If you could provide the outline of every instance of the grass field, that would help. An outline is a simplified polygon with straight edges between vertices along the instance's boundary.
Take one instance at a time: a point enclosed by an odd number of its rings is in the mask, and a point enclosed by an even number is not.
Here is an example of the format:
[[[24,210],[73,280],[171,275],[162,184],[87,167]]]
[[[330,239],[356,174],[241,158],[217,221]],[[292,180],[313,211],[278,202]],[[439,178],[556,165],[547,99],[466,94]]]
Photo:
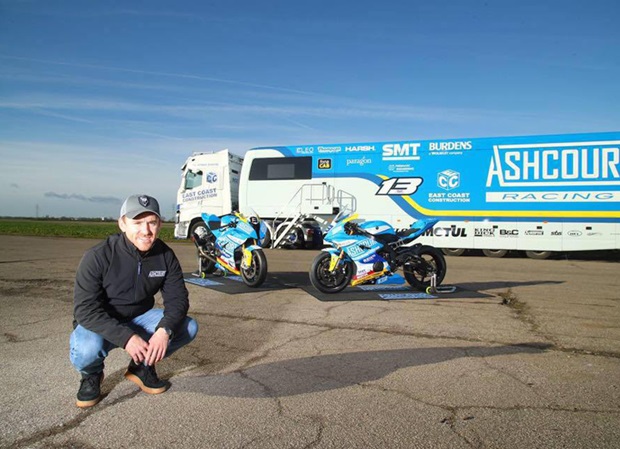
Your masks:
[[[116,222],[82,221],[73,221],[22,219],[0,219],[0,234],[9,235],[42,236],[40,237],[65,237],[99,239],[103,239],[109,235],[120,232]],[[160,234],[160,238],[165,241],[184,241],[174,239],[173,235],[174,231],[174,223],[164,223]]]

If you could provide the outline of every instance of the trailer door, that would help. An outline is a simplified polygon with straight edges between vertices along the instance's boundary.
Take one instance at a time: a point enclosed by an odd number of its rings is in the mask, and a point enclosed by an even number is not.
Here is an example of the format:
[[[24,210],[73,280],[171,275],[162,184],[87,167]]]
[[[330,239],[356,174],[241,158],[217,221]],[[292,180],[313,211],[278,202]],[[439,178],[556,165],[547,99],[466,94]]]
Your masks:
[[[266,218],[282,217],[281,218],[291,217],[301,213],[322,213],[330,199],[329,194],[330,190],[329,179],[323,178],[313,179],[314,166],[315,162],[312,156],[286,156],[276,150],[263,149],[247,152],[243,165],[240,184],[240,207],[242,212],[254,211],[259,215]]]

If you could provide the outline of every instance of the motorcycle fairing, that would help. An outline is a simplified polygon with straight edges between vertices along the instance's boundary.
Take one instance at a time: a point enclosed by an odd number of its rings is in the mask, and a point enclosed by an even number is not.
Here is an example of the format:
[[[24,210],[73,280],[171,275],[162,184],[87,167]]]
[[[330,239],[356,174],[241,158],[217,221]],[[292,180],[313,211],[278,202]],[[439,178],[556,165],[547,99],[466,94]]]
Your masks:
[[[377,248],[375,247],[372,254],[367,257],[361,257],[352,260],[355,267],[355,271],[351,281],[351,286],[359,285],[374,279],[380,278],[390,273],[390,267],[386,260],[374,252]],[[338,264],[342,259],[342,250],[334,248],[327,248],[322,250],[331,255],[330,268],[329,266],[330,271],[335,270]],[[382,271],[374,271],[373,267],[376,262],[380,262],[384,265]]]
[[[351,285],[353,286],[367,282],[370,280],[382,277],[390,272],[390,267],[387,261],[382,257],[375,253],[366,258],[354,261],[356,268],[355,272],[352,278]],[[379,271],[375,271],[374,267],[376,263],[380,263],[383,268]]]
[[[375,220],[364,222],[358,225],[365,231],[373,235],[383,235],[387,234],[391,235],[395,235],[395,231],[393,227],[387,223],[383,221]]]
[[[221,224],[221,219],[217,216],[213,214],[202,213],[201,216],[203,221],[212,232],[217,230],[220,228]]]
[[[217,235],[218,239],[216,242],[216,245],[220,251],[230,253],[234,252],[234,249],[244,244],[248,238],[248,234],[236,228],[232,229],[229,229],[225,234]],[[228,249],[229,245],[232,249],[232,251]]]
[[[221,257],[217,257],[217,262],[215,266],[220,269],[224,271],[229,271],[233,273],[233,274],[240,275],[240,271],[237,269],[226,260]],[[234,258],[232,261],[233,265],[234,263]]]
[[[383,247],[383,245],[370,237],[358,236],[351,236],[355,239],[351,244],[344,246],[340,246],[342,250],[344,250],[347,255],[356,262],[371,256],[377,251]]]
[[[227,229],[227,232],[219,235],[215,243],[215,245],[220,254],[217,258],[217,260],[221,267],[238,275],[240,273],[236,266],[235,257],[235,250],[244,244],[248,238],[248,234],[237,228]],[[257,248],[257,245],[252,245],[251,248]]]
[[[238,230],[242,232],[247,235],[246,240],[248,235],[250,237],[258,240],[258,236],[255,228],[246,220],[238,220],[236,230]]]

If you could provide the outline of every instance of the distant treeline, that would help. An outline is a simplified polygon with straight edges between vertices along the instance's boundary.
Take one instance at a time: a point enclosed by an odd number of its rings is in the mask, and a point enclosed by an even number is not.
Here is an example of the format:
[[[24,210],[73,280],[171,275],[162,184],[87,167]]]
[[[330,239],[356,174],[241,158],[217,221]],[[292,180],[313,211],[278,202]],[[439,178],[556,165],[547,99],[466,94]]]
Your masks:
[[[78,217],[80,218],[72,217],[52,217],[48,216],[42,217],[24,217],[4,216],[0,216],[0,220],[22,220],[45,221],[71,221],[94,222],[117,222],[118,218],[110,217],[101,217],[97,218],[89,217]],[[163,222],[173,222],[164,218]]]
[[[59,219],[8,218],[0,218],[0,234],[7,235],[16,235],[50,237],[66,237],[83,238],[102,239],[112,234],[120,232],[116,219],[112,220],[91,219],[77,220],[72,218],[63,220]],[[165,241],[174,241],[174,223],[165,222],[160,233],[160,238]]]

